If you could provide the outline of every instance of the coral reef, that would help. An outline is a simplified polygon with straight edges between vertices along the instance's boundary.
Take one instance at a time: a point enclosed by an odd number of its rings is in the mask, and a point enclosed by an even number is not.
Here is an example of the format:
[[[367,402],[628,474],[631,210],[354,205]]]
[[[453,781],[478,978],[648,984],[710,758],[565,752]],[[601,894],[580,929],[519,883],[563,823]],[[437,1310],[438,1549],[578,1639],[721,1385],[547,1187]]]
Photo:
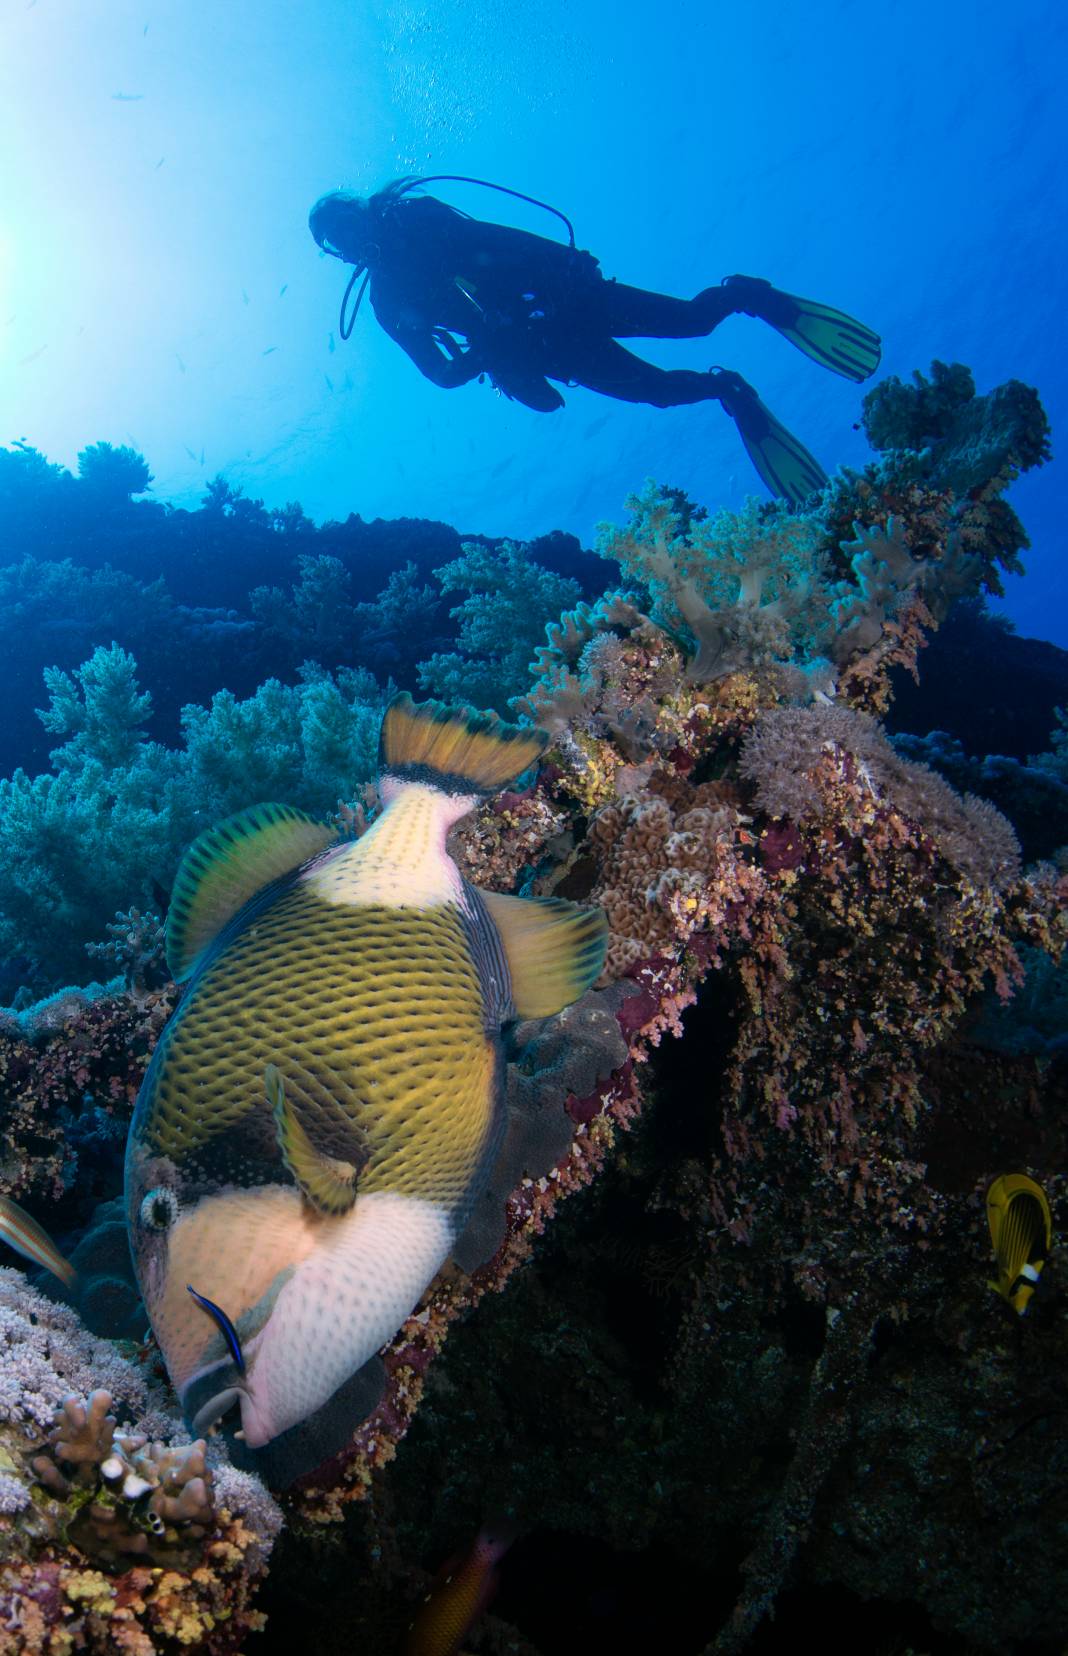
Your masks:
[[[58,1198],[67,1187],[77,1186],[79,1200],[92,1202],[115,1193],[126,1128],[147,1062],[174,1003],[174,986],[147,993],[124,993],[117,984],[114,992],[68,989],[17,1012],[0,1012],[0,1193],[21,1197],[33,1193]],[[98,1179],[109,1174],[111,1183],[102,1189]]]
[[[0,1652],[53,1653],[74,1649],[145,1656],[185,1646],[219,1654],[235,1652],[263,1618],[250,1604],[281,1524],[281,1513],[256,1479],[233,1470],[203,1442],[185,1443],[166,1388],[81,1327],[74,1312],[28,1290],[18,1273],[0,1269]],[[118,1425],[119,1413],[131,1418],[130,1429]]]
[[[601,547],[620,564],[623,585],[551,622],[527,680],[505,653],[519,576],[495,610],[485,596],[512,554],[464,551],[473,602],[459,619],[523,714],[549,732],[547,759],[527,785],[485,802],[449,841],[465,876],[495,890],[600,902],[611,926],[604,978],[561,1018],[519,1025],[507,1058],[506,1109],[537,1118],[542,1165],[504,1158],[468,1238],[385,1350],[386,1390],[341,1452],[289,1490],[280,1568],[305,1584],[295,1631],[324,1649],[398,1642],[398,1605],[423,1582],[420,1566],[478,1531],[488,1502],[511,1504],[530,1531],[620,1559],[679,1558],[695,1584],[685,1626],[660,1596],[664,1646],[739,1651],[793,1588],[833,1582],[861,1598],[909,1601],[941,1632],[991,1650],[1067,1634],[1055,1547],[1064,1501],[1056,1387],[1065,1330],[1064,1266],[1054,1249],[1024,1324],[988,1289],[983,1194],[994,1175],[1019,1166],[1041,1181],[1064,1228],[1067,1070],[1061,1037],[1068,878],[1054,863],[1025,867],[1016,833],[966,769],[946,779],[891,742],[876,718],[957,596],[993,589],[1024,541],[1000,495],[1013,472],[1045,457],[1041,409],[1024,387],[978,396],[963,370],[939,371],[870,405],[873,430],[895,445],[863,472],[839,476],[805,517],[769,505],[710,516],[671,489],[648,488]],[[178,1549],[209,1548],[224,1502],[225,1462],[152,1421],[147,1379],[105,1347],[89,1364],[51,1355],[74,1338],[74,1312],[51,1304],[29,1338],[46,1383],[30,1375],[38,1502],[89,1496],[79,1533],[90,1547],[105,1533],[153,1547],[152,1504]],[[129,986],[98,1000],[68,993],[48,1012],[7,1016],[0,1052],[17,1084],[4,1155],[12,1191],[66,1188],[64,1120],[82,1120],[107,1097],[121,1115],[170,998],[153,980],[152,928],[127,891],[111,946]],[[252,704],[223,699],[189,719],[189,767],[212,808],[227,796],[227,743],[285,798],[306,774],[305,690],[332,706],[343,680],[309,675],[298,691],[268,684]],[[545,1594],[501,1615],[486,1648],[573,1649],[556,1594]],[[91,676],[55,681],[55,727],[72,749],[62,762],[89,767]],[[109,1279],[114,1216],[80,1212],[86,1275]],[[4,1522],[25,1522],[23,1463],[12,1454],[0,1485]],[[341,823],[358,834],[374,804],[351,777]],[[143,1044],[124,1073],[115,1047],[125,1016]],[[329,761],[353,764],[354,698]],[[114,701],[142,763],[134,698]],[[1018,997],[1017,1041],[990,1011]],[[155,1637],[151,1593],[139,1575],[132,1589]],[[287,729],[288,772],[262,750]],[[1033,1565],[1017,1593],[1003,1590],[1025,1552]],[[1059,787],[1060,741],[1041,771]]]
[[[313,812],[331,812],[373,773],[384,690],[363,669],[304,669],[295,687],[268,680],[246,701],[219,690],[208,707],[189,705],[182,711],[182,748],[166,748],[143,735],[150,699],[137,686],[136,663],[126,650],[102,647],[73,675],[56,671],[45,674],[52,701],[41,716],[50,731],[69,738],[52,752],[53,771],[31,778],[20,770],[0,783],[0,954],[18,952],[31,940],[34,953],[33,985],[38,993],[86,975],[86,946],[99,941],[117,911],[133,902],[147,910],[169,886],[184,846],[208,823],[265,799],[288,799]]]
[[[932,730],[924,737],[903,735],[892,738],[896,752],[937,772],[956,790],[982,797],[998,808],[1012,823],[1027,859],[1050,858],[1068,843],[1068,773],[1059,775],[1056,751],[1035,756],[1028,762],[997,753],[969,758],[960,742],[942,730]]]
[[[418,664],[419,686],[448,701],[466,701],[506,713],[509,698],[525,689],[530,658],[547,624],[581,596],[577,582],[554,574],[533,561],[527,548],[507,541],[497,550],[471,541],[463,544],[459,558],[433,572],[445,594],[462,591],[469,595],[448,612],[458,624],[457,650],[436,653]]]

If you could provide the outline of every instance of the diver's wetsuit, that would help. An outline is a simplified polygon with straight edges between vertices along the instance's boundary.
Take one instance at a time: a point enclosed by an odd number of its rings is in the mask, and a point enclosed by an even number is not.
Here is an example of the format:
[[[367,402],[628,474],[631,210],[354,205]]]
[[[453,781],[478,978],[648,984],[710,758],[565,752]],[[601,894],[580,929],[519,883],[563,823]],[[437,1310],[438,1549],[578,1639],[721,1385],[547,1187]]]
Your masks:
[[[549,380],[574,383],[623,401],[666,407],[720,398],[714,374],[658,368],[617,344],[618,337],[692,338],[707,334],[738,308],[722,285],[709,288],[688,301],[606,280],[592,254],[530,233],[468,217],[430,196],[401,196],[383,209],[381,241],[369,251],[370,299],[378,321],[428,379],[445,388],[459,386],[486,372],[503,392],[537,411],[551,412],[565,401]]]

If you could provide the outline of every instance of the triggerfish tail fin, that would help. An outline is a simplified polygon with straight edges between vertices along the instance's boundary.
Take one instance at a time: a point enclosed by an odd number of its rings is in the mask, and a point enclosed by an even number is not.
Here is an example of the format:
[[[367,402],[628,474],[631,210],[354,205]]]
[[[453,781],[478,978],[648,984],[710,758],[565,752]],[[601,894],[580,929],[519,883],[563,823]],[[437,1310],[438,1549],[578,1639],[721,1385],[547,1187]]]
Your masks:
[[[829,481],[819,464],[801,442],[781,424],[763,403],[751,385],[732,369],[713,370],[716,383],[715,395],[734,422],[756,471],[771,493],[785,501],[795,510],[800,508],[811,494],[822,489]]]
[[[518,1524],[506,1519],[499,1523],[488,1524],[480,1531],[468,1553],[442,1571],[411,1624],[404,1656],[456,1656],[469,1631],[491,1600],[498,1585],[498,1565],[520,1532]]]
[[[29,1261],[49,1271],[70,1289],[77,1277],[77,1270],[58,1250],[46,1232],[21,1206],[8,1197],[0,1197],[0,1237]]]
[[[166,924],[166,950],[168,966],[175,981],[181,984],[191,977],[215,938],[250,898],[273,881],[296,869],[337,839],[336,831],[289,806],[261,803],[207,829],[186,851],[175,879]]]
[[[579,998],[591,987],[603,968],[608,940],[608,922],[602,909],[581,909],[564,898],[519,898],[479,889],[478,894],[498,932],[508,964],[514,1010],[520,1018],[539,1018],[553,1015]]]
[[[1041,1186],[1024,1173],[1001,1175],[991,1184],[987,1197],[987,1215],[999,1277],[988,1284],[1010,1303],[1019,1315],[1025,1314],[1052,1244],[1052,1218],[1048,1200]]]
[[[548,742],[548,734],[532,727],[512,726],[493,713],[477,712],[469,707],[450,707],[436,701],[417,703],[405,691],[391,700],[383,718],[380,741],[380,770],[397,780],[426,783],[452,795],[494,794],[540,757]]]
[[[269,1063],[265,1072],[266,1097],[274,1118],[280,1152],[287,1168],[308,1202],[322,1214],[339,1215],[348,1212],[355,1203],[359,1173],[367,1157],[365,1150],[352,1161],[331,1157],[312,1143],[287,1092],[282,1075],[275,1065]]]

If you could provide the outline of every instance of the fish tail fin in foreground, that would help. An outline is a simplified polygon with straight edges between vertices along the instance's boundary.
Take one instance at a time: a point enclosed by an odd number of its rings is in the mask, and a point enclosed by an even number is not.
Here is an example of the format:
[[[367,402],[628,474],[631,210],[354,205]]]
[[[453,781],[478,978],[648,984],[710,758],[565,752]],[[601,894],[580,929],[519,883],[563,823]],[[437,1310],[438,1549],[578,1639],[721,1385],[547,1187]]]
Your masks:
[[[452,795],[491,795],[509,783],[539,758],[549,741],[546,733],[534,727],[511,725],[492,712],[478,712],[466,706],[448,706],[437,701],[416,703],[406,691],[391,700],[383,717],[380,740],[380,769],[385,777],[432,786]]]

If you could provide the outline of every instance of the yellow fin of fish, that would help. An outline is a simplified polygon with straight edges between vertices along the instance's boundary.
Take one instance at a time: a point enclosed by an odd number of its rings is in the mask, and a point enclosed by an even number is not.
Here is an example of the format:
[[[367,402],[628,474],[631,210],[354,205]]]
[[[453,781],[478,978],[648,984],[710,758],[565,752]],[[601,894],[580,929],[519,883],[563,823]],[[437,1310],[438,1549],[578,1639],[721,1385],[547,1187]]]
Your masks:
[[[989,1281],[989,1286],[1004,1297],[1021,1316],[1025,1313],[1052,1245],[1052,1216],[1047,1197],[1041,1186],[1026,1174],[1015,1173],[1001,1176],[991,1184],[987,1197],[987,1212],[992,1244],[998,1269],[998,1279]]]
[[[175,879],[166,927],[167,964],[176,983],[189,980],[215,938],[248,900],[269,883],[294,870],[336,840],[336,831],[293,807],[262,803],[209,828],[187,849]]]
[[[47,1233],[20,1205],[8,1197],[0,1197],[0,1237],[7,1242],[26,1259],[48,1270],[70,1288],[76,1279],[77,1272],[74,1266],[60,1253]]]
[[[513,1005],[519,1018],[549,1017],[572,1003],[588,990],[603,969],[608,937],[607,918],[601,909],[582,909],[563,898],[519,898],[479,889],[479,895],[500,935],[511,979]]]
[[[380,770],[408,781],[423,781],[451,793],[493,794],[516,777],[540,756],[549,741],[546,733],[536,728],[511,725],[493,713],[479,712],[466,706],[452,707],[433,700],[416,704],[406,691],[392,699],[383,718],[380,741]]]
[[[314,1146],[286,1092],[284,1080],[277,1067],[273,1064],[266,1066],[265,1077],[266,1096],[274,1117],[279,1145],[284,1163],[308,1202],[322,1214],[339,1215],[350,1210],[355,1202],[361,1162],[351,1162],[329,1156]]]

